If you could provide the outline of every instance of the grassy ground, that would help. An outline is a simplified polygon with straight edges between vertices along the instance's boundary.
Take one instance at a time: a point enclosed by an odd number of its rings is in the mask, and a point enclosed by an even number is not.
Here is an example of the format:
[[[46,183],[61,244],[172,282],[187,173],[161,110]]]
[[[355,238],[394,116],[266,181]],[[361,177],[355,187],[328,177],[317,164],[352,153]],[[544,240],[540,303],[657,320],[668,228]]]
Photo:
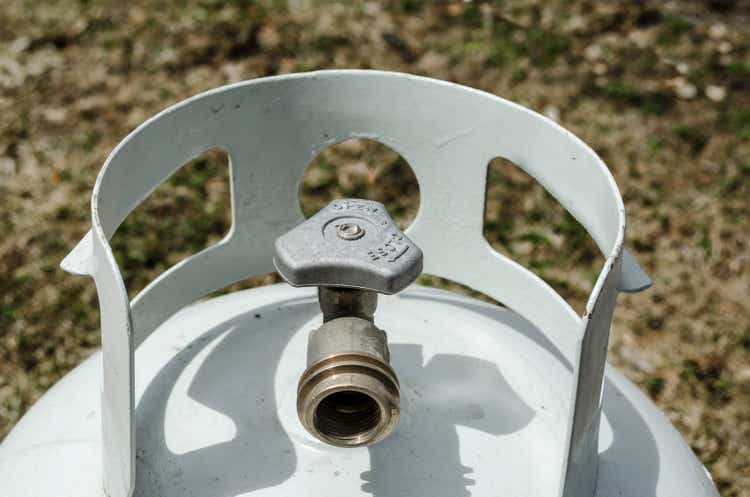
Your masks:
[[[451,2],[434,5],[411,0],[359,3],[200,1],[185,7],[144,2],[55,1],[43,2],[7,0],[0,11],[0,246],[0,437],[6,432],[41,393],[99,346],[96,294],[91,281],[62,274],[57,263],[89,227],[89,192],[104,157],[127,132],[157,111],[198,92],[230,82],[278,73],[340,67],[400,70],[442,78],[480,88],[524,104],[559,121],[591,145],[608,163],[623,193],[629,217],[629,245],[656,282],[653,290],[621,298],[612,330],[611,359],[664,409],[714,476],[723,496],[750,497],[750,61],[750,11],[746,1],[598,2]],[[113,241],[131,293],[174,262],[219,239],[228,228],[228,196],[225,157],[214,151],[190,163],[130,216]],[[492,244],[537,271],[580,310],[602,260],[580,228],[529,179],[509,165],[498,162],[490,168],[485,234]],[[396,154],[374,143],[350,142],[323,153],[307,173],[302,189],[303,207],[309,214],[337,195],[361,195],[383,200],[400,223],[407,224],[418,203],[418,188],[408,167]],[[274,281],[272,274],[242,284],[248,286]],[[450,284],[426,277],[427,283]]]

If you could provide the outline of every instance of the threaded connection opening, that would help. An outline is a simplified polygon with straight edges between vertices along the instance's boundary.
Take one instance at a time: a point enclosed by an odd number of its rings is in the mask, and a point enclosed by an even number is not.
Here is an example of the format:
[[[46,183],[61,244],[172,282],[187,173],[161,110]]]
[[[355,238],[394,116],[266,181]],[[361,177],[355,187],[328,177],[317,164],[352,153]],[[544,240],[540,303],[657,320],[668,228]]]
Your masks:
[[[386,364],[365,356],[342,355],[322,361],[310,367],[303,375],[298,386],[297,410],[300,420],[309,433],[325,443],[341,447],[354,447],[376,443],[392,433],[398,421],[400,412],[399,385],[394,373]]]
[[[376,443],[393,432],[400,416],[400,399],[398,378],[390,366],[386,334],[369,320],[353,317],[341,317],[327,322],[310,334],[308,344],[308,366],[300,378],[297,394],[297,413],[302,424],[311,435],[328,444],[340,447],[356,447]]]
[[[313,422],[316,430],[327,438],[334,439],[343,444],[356,440],[370,439],[379,427],[382,417],[381,409],[375,399],[365,393],[349,390],[345,390],[330,394],[322,399],[315,410]]]

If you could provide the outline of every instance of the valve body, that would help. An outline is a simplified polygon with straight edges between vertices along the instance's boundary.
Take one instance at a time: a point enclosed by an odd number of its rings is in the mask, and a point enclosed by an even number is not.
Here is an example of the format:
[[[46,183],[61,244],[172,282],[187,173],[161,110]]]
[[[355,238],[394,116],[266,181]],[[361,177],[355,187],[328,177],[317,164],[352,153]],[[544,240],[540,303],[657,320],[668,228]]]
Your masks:
[[[318,286],[318,297],[323,316],[323,326],[311,332],[308,339],[307,366],[299,381],[297,393],[297,413],[302,424],[310,434],[329,444],[342,447],[353,447],[372,444],[388,436],[397,427],[400,411],[400,386],[395,372],[391,367],[386,333],[374,324],[374,315],[377,305],[377,293],[395,294],[414,281],[422,270],[422,252],[395,225],[382,204],[371,201],[355,199],[343,199],[334,201],[308,220],[277,239],[274,263],[281,276],[293,286]]]

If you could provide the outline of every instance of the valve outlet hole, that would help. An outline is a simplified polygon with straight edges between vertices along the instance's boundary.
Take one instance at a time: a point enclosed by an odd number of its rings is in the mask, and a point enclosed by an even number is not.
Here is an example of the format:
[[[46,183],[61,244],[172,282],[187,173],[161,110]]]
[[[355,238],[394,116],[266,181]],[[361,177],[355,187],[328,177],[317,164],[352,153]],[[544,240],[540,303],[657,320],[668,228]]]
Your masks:
[[[325,436],[343,441],[366,437],[378,427],[381,419],[381,412],[378,403],[369,395],[355,391],[340,391],[329,395],[320,402],[315,411],[314,420],[315,428]]]

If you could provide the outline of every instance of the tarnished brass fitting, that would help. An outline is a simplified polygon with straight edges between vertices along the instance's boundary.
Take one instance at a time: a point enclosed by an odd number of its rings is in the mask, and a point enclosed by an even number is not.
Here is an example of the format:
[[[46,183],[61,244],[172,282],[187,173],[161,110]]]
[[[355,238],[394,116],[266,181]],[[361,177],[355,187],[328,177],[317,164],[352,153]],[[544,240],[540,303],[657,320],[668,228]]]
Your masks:
[[[317,438],[332,445],[343,447],[352,447],[371,444],[383,439],[394,430],[398,422],[400,401],[398,380],[395,373],[390,367],[386,333],[375,326],[371,321],[357,317],[340,317],[327,322],[311,333],[308,340],[307,367],[298,384],[297,410],[299,418],[306,429]]]

